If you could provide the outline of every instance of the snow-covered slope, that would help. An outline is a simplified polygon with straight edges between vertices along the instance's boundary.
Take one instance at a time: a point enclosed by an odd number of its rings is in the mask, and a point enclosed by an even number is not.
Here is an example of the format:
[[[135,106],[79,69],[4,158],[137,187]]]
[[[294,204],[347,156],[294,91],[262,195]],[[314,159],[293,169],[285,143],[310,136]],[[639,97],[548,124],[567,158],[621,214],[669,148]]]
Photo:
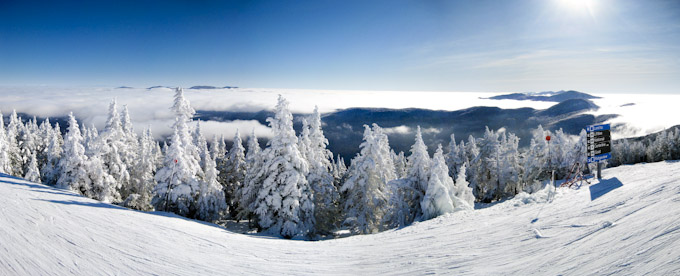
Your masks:
[[[680,275],[680,161],[619,167],[605,170],[603,180],[577,190],[558,189],[552,202],[545,202],[550,195],[547,189],[532,195],[521,194],[510,200],[470,212],[459,212],[383,233],[316,242],[294,241],[233,233],[211,224],[202,223],[162,213],[146,213],[129,210],[81,197],[69,192],[13,178],[0,177],[0,275],[59,275],[70,274],[93,275],[156,275],[313,274],[425,274],[433,272],[450,274],[573,275],[641,274]]]

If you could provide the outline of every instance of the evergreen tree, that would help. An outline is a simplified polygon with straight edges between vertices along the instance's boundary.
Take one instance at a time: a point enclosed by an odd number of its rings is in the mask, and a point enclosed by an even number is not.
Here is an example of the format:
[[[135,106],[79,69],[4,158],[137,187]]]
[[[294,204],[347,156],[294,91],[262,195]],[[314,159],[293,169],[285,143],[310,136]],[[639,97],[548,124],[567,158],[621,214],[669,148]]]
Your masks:
[[[132,192],[132,185],[129,170],[127,164],[123,160],[124,156],[131,154],[128,147],[126,134],[122,126],[120,115],[117,109],[117,103],[115,99],[110,103],[108,117],[105,128],[99,137],[96,142],[100,148],[92,152],[97,154],[103,165],[106,173],[113,177],[115,183],[114,187],[116,196],[113,202],[120,202],[120,197],[127,198]],[[92,140],[96,139],[92,136]]]
[[[49,185],[56,185],[59,178],[61,174],[59,163],[62,155],[63,140],[61,136],[61,132],[60,127],[58,123],[56,123],[54,129],[48,132],[49,138],[49,142],[46,149],[46,161],[45,165],[41,168],[43,183]]]
[[[52,135],[53,129],[50,123],[49,118],[46,118],[40,125],[38,129],[37,141],[39,142],[37,144],[36,155],[38,167],[41,169],[41,174],[45,174],[42,170],[45,166],[47,162],[48,149]]]
[[[214,135],[212,140],[210,149],[212,157],[218,162],[218,168],[220,167],[219,164],[219,160],[220,160],[224,159],[226,152],[226,145],[223,134],[219,139],[218,139],[217,135]]]
[[[475,168],[476,175],[474,176],[475,184],[474,190],[476,194],[477,198],[485,202],[490,202],[499,199],[499,192],[504,189],[501,177],[500,176],[501,162],[503,158],[501,155],[499,135],[495,132],[486,127],[485,133],[483,138],[479,140],[479,152],[478,159],[481,160],[477,163],[478,167]]]
[[[9,144],[5,128],[3,116],[0,111],[0,173],[12,174],[11,164],[9,154],[9,149],[8,151]]]
[[[221,186],[218,181],[218,177],[215,160],[212,157],[207,147],[206,140],[201,132],[199,126],[196,127],[198,139],[197,144],[200,151],[202,170],[204,172],[202,181],[198,184],[200,185],[196,202],[197,208],[196,218],[198,219],[212,222],[222,217],[227,210],[228,207],[225,201],[225,196]]]
[[[456,144],[455,136],[456,135],[452,133],[450,137],[450,142],[448,148],[449,151],[445,158],[449,171],[450,176],[454,178],[457,177],[460,167],[466,162],[464,141],[461,141],[460,146]]]
[[[465,176],[466,166],[464,163],[460,168],[460,170],[455,182],[452,200],[453,198],[454,207],[457,209],[471,210],[474,209],[474,204],[475,198],[472,191],[472,188],[470,188]]]
[[[267,119],[275,135],[269,142],[269,146],[262,153],[263,166],[259,169],[253,180],[257,183],[262,183],[257,195],[255,213],[257,217],[257,222],[260,228],[287,238],[307,235],[314,228],[314,212],[313,195],[305,176],[308,172],[308,164],[302,157],[298,148],[297,138],[293,129],[293,117],[289,110],[289,103],[280,95],[275,110],[275,117]]]
[[[103,161],[103,156],[109,146],[102,140],[93,137],[85,152],[87,157],[86,166],[87,177],[89,178],[91,193],[89,197],[108,203],[121,201],[120,192],[119,194],[120,184],[115,179],[107,170]],[[90,133],[96,132],[96,128],[93,127]]]
[[[346,181],[339,190],[344,193],[346,198],[344,209],[347,217],[344,222],[354,233],[375,233],[385,228],[383,219],[389,209],[388,200],[391,196],[386,183],[397,178],[391,156],[387,136],[378,125],[373,124],[373,129],[366,125],[360,152],[351,162]]]
[[[501,167],[501,178],[504,183],[504,189],[498,192],[503,192],[505,196],[511,196],[517,194],[523,190],[523,186],[520,178],[522,172],[520,155],[519,150],[519,138],[515,135],[511,133],[506,139],[505,133],[503,136],[501,145],[503,160]]]
[[[59,170],[61,173],[57,182],[58,187],[71,189],[89,197],[92,197],[92,191],[91,182],[88,176],[87,169],[87,158],[83,144],[83,138],[81,134],[80,129],[76,120],[71,112],[69,115],[69,128],[64,138],[63,151],[62,157],[59,161]]]
[[[411,155],[408,157],[405,181],[399,181],[391,183],[392,192],[390,201],[392,206],[389,216],[386,219],[388,223],[397,226],[402,226],[410,224],[416,219],[423,215],[421,207],[421,203],[426,192],[429,179],[431,162],[426,146],[423,141],[420,127],[418,126],[415,138],[415,142],[411,148]]]
[[[243,189],[241,189],[238,200],[239,200],[239,207],[237,216],[237,220],[243,219],[247,219],[251,220],[253,217],[256,201],[257,194],[260,188],[260,183],[255,181],[258,172],[262,166],[261,149],[256,135],[253,129],[248,142],[248,149],[246,157],[246,172]]]
[[[18,138],[21,125],[22,125],[21,120],[14,109],[11,115],[9,123],[7,127],[7,153],[9,157],[11,171],[8,173],[11,175],[20,177],[23,176],[23,161],[20,147]]]
[[[320,114],[316,106],[308,120],[303,120],[303,129],[300,139],[301,148],[304,148],[304,155],[309,165],[309,172],[306,176],[313,193],[314,203],[314,212],[316,232],[322,234],[330,234],[337,226],[337,222],[339,221],[340,209],[339,205],[340,195],[334,183],[334,178],[331,173],[333,165],[332,162],[332,152],[327,149],[328,141],[322,132]]]
[[[198,162],[192,155],[185,152],[179,128],[175,126],[170,145],[166,149],[166,153],[164,158],[163,165],[158,171],[155,176],[157,184],[154,190],[154,196],[152,200],[152,205],[158,210],[175,213],[187,217],[193,217],[196,212],[195,199],[199,192],[200,185],[199,181],[196,177],[198,168]],[[184,134],[188,137],[188,132]],[[186,131],[186,127],[182,130]]]
[[[152,193],[156,183],[154,177],[157,168],[156,165],[156,157],[155,149],[158,145],[154,140],[149,127],[146,130],[140,138],[139,147],[139,158],[137,164],[133,167],[131,179],[134,189],[134,193],[129,195],[125,200],[122,205],[131,208],[144,211],[149,211],[153,210],[153,206],[151,205]]]
[[[40,177],[40,172],[38,168],[37,160],[36,155],[37,154],[33,153],[30,158],[26,171],[27,171],[24,177],[27,180],[32,182],[39,183],[41,182]]]
[[[472,189],[476,197],[480,196],[476,193],[480,188],[481,182],[480,184],[481,178],[478,182],[479,175],[478,172],[480,169],[483,159],[478,146],[475,138],[471,134],[468,138],[468,142],[465,148],[466,155],[466,159],[469,160],[467,164],[466,177],[468,180]]]
[[[405,156],[403,151],[400,151],[397,155],[392,149],[391,152],[391,156],[392,156],[395,167],[396,175],[397,173],[397,178],[406,178],[407,176],[407,160]]]
[[[425,220],[433,218],[443,214],[454,212],[455,208],[454,205],[455,189],[453,180],[449,175],[448,168],[445,162],[441,145],[440,144],[433,157],[431,167],[429,173],[427,189],[424,196],[419,204],[420,204],[423,212],[422,217]]]
[[[26,175],[28,172],[31,158],[35,154],[38,149],[37,140],[38,140],[37,127],[33,126],[32,120],[29,120],[25,125],[20,123],[18,127],[19,129],[19,147],[21,156],[22,170]]]
[[[228,155],[225,162],[223,162],[223,167],[220,167],[219,178],[222,185],[231,216],[236,217],[239,207],[239,194],[240,194],[244,184],[246,173],[246,165],[245,150],[242,145],[242,142],[239,131],[237,130],[233,139],[233,143],[231,148],[228,152]]]
[[[140,142],[138,137],[134,130],[128,110],[127,105],[123,105],[123,110],[121,114],[121,126],[123,131],[123,135],[121,143],[123,146],[119,152],[121,160],[127,169],[128,174],[130,175],[130,179],[126,186],[121,186],[121,195],[125,198],[132,194],[138,194],[136,188],[141,180],[139,179],[133,179],[134,169],[139,162]]]
[[[347,174],[347,168],[344,160],[338,153],[336,161],[334,164],[333,174],[334,180],[334,184],[338,190],[341,186]],[[403,157],[403,153],[402,151],[402,155]]]
[[[538,180],[547,179],[548,173],[547,174],[548,162],[548,145],[545,139],[546,133],[540,124],[537,129],[533,131],[533,137],[527,150],[524,155],[524,164],[523,166],[524,170],[523,181],[526,185],[534,183],[534,180]]]

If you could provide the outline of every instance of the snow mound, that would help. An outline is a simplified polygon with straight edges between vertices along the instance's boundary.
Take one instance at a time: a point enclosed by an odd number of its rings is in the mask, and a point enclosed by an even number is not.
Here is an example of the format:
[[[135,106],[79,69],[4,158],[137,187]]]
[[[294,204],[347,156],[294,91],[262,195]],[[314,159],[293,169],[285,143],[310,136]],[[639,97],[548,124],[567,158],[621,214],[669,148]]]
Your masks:
[[[160,212],[149,213],[134,211],[82,197],[71,192],[0,175],[0,275],[237,275],[250,274],[263,275],[375,274],[554,275],[680,275],[680,171],[680,162],[660,162],[603,170],[604,179],[576,190],[558,188],[554,197],[545,189],[531,195],[525,194],[482,209],[452,213],[406,227],[377,234],[314,242],[278,239],[265,236],[234,233],[212,224],[199,222]]]

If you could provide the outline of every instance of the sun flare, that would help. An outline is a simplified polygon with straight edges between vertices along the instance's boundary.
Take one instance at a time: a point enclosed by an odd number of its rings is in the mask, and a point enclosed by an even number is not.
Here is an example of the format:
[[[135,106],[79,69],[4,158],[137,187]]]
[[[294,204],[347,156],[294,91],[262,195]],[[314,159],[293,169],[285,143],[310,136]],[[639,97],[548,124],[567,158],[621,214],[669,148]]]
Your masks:
[[[587,13],[593,15],[596,2],[595,0],[559,0],[559,3],[562,8],[569,11],[577,13]]]

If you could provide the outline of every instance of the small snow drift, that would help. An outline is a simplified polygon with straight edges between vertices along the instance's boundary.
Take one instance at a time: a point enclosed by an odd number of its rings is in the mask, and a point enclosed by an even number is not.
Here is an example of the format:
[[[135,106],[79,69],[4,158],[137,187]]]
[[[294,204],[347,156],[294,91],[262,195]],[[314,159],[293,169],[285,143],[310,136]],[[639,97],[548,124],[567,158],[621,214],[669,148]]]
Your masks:
[[[213,224],[200,222],[161,212],[148,213],[130,210],[85,198],[70,192],[0,174],[0,275],[87,275],[110,274],[133,275],[231,275],[254,274],[281,275],[354,274],[420,274],[531,275],[538,274],[593,275],[612,274],[640,275],[645,274],[680,275],[680,187],[680,162],[659,162],[603,170],[604,180],[593,183],[592,188],[576,190],[559,188],[550,203],[547,193],[553,189],[544,189],[533,194],[526,194],[472,211],[463,211],[444,215],[406,227],[377,234],[314,242],[277,239],[264,236],[233,233]],[[598,195],[596,200],[591,200],[592,193]]]

